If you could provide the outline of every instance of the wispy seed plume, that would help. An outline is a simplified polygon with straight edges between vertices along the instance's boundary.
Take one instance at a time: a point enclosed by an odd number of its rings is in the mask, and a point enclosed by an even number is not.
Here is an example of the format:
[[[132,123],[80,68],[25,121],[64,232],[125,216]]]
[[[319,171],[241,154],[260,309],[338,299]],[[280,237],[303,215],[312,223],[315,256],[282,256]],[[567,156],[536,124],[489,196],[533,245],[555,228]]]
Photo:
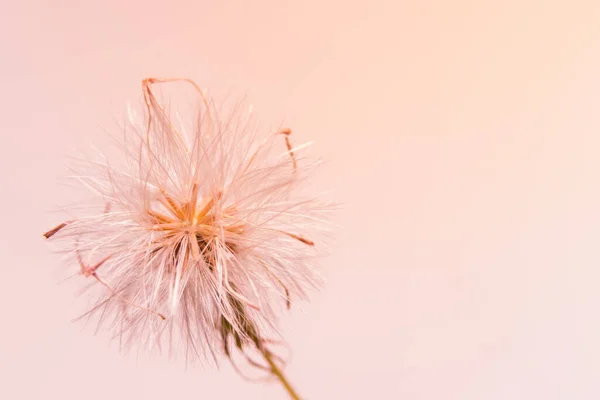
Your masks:
[[[284,128],[261,137],[252,126],[251,118],[236,110],[224,117],[209,97],[192,80],[147,78],[142,83],[144,120],[131,111],[120,159],[84,160],[73,167],[74,177],[83,188],[90,190],[97,202],[83,205],[81,215],[63,222],[43,234],[66,254],[66,266],[75,268],[82,278],[93,282],[99,299],[84,317],[97,316],[100,324],[108,324],[124,345],[163,349],[175,354],[182,352],[188,360],[225,357],[232,359],[234,350],[244,355],[249,364],[279,379],[293,399],[300,399],[283,374],[281,360],[271,349],[272,335],[277,333],[277,317],[282,308],[289,308],[294,300],[305,298],[310,288],[319,286],[321,281],[315,267],[319,234],[325,230],[329,205],[307,195],[303,187],[318,163],[302,156],[303,146],[293,147],[291,129]],[[200,102],[193,123],[184,129],[177,117],[157,101],[155,85],[185,83],[194,90]],[[252,350],[265,360],[259,363],[250,356]]]

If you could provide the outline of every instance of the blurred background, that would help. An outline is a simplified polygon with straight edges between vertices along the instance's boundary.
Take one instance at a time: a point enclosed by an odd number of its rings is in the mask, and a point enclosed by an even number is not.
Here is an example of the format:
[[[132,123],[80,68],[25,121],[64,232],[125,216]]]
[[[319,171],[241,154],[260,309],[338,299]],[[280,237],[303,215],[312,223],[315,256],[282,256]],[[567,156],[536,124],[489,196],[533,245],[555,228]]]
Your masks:
[[[60,285],[61,267],[40,234],[60,222],[62,216],[48,212],[70,200],[71,193],[56,183],[66,174],[65,160],[73,151],[102,146],[128,101],[140,101],[140,79],[149,76],[187,76],[215,93],[246,95],[266,129],[284,122],[294,130],[297,141],[316,140],[315,150],[328,162],[317,180],[344,204],[336,222],[344,226],[322,267],[328,280],[326,288],[281,321],[294,355],[286,372],[305,399],[600,399],[599,241],[600,237],[600,1],[415,1],[226,1],[9,1],[0,4],[0,80],[2,91],[0,150],[2,225],[0,236],[1,272],[0,397],[8,399],[285,399],[279,384],[251,384],[238,377],[226,362],[220,370],[155,357],[139,358],[121,355],[106,333],[94,337],[94,329],[74,322],[77,284]]]

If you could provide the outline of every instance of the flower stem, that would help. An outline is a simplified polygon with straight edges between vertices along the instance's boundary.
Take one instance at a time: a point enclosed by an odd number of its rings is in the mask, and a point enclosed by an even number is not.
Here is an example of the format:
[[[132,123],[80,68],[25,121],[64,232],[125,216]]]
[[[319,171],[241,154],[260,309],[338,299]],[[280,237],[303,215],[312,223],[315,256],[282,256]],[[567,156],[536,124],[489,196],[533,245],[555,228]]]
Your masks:
[[[291,399],[296,400],[301,400],[300,396],[297,393],[283,373],[281,369],[277,366],[273,359],[271,354],[268,349],[264,348],[262,350],[262,354],[265,359],[269,365],[273,374],[277,377],[288,393]]]

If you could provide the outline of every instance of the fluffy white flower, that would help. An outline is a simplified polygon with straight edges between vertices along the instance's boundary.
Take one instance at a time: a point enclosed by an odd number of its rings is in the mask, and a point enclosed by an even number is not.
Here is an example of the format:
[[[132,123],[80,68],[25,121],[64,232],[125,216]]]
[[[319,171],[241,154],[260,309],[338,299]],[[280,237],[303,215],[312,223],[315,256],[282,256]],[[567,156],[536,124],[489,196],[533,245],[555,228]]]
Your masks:
[[[76,179],[93,192],[99,203],[109,207],[65,222],[44,235],[64,248],[73,267],[100,289],[100,298],[88,315],[98,315],[101,321],[110,322],[116,335],[130,345],[167,346],[171,352],[181,348],[189,358],[221,352],[229,355],[230,340],[240,349],[247,345],[261,349],[262,343],[273,330],[279,305],[289,306],[290,300],[306,296],[306,289],[319,283],[319,277],[314,268],[315,238],[323,226],[329,206],[301,194],[300,185],[317,164],[304,159],[290,143],[290,131],[285,129],[260,139],[250,120],[237,111],[223,118],[194,82],[184,79],[145,79],[143,85],[147,116],[141,125],[131,114],[131,130],[126,131],[122,158],[91,160],[76,166]],[[196,122],[186,130],[179,129],[153,94],[152,85],[182,80],[196,89],[201,99]]]

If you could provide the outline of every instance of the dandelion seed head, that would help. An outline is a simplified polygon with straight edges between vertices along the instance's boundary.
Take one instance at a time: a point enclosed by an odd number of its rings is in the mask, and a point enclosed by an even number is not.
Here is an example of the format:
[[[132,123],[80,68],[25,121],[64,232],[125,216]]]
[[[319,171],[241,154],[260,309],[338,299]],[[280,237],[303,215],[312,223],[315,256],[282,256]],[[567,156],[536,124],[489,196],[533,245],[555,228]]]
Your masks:
[[[291,131],[285,128],[263,136],[258,134],[250,114],[238,108],[225,114],[190,80],[146,79],[143,83],[144,102],[141,114],[132,106],[127,107],[128,125],[120,148],[122,156],[110,159],[102,155],[76,163],[72,167],[74,181],[91,193],[96,203],[85,203],[79,216],[61,224],[44,235],[68,254],[67,263],[93,284],[99,298],[85,316],[98,316],[100,324],[107,324],[125,348],[137,347],[167,349],[171,355],[183,351],[189,362],[201,356],[229,353],[228,341],[233,340],[240,349],[245,342],[254,344],[276,331],[277,315],[293,300],[305,298],[309,289],[320,285],[321,280],[315,266],[318,254],[317,237],[326,227],[329,205],[310,196],[303,186],[319,164],[302,155],[302,146],[294,147],[290,139]],[[173,84],[181,80],[195,89],[201,102],[191,124],[184,122],[185,116],[166,109],[156,98],[153,88],[159,84]]]

